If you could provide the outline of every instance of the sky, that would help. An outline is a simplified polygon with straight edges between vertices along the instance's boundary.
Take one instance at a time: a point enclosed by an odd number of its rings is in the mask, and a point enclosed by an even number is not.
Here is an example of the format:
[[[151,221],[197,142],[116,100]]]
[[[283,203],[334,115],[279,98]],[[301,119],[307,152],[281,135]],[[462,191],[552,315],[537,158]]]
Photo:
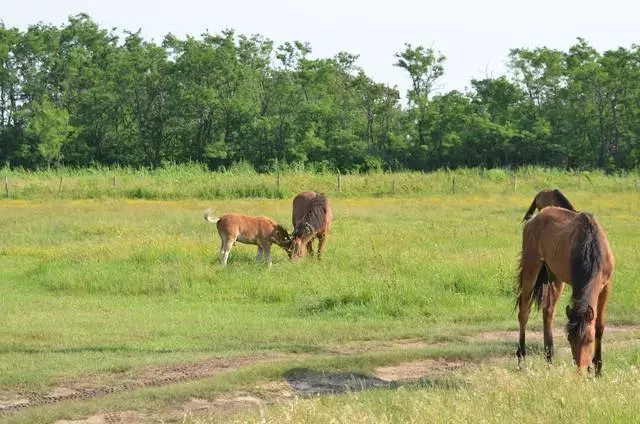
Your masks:
[[[308,42],[313,50],[312,57],[331,57],[341,51],[359,55],[358,65],[374,80],[398,87],[404,97],[409,85],[408,73],[394,66],[394,54],[403,50],[405,43],[430,47],[446,56],[445,75],[435,84],[439,92],[468,89],[472,78],[498,77],[508,72],[506,65],[509,49],[547,47],[566,51],[580,36],[600,51],[622,47],[630,48],[634,43],[640,43],[640,27],[637,23],[640,12],[640,1],[628,0],[542,0],[525,2],[514,0],[480,0],[476,1],[442,0],[436,2],[427,0],[324,0],[320,1],[288,0],[173,0],[2,0],[0,16],[6,27],[25,29],[31,24],[42,22],[58,26],[66,24],[69,15],[86,13],[103,28],[136,31],[140,29],[144,38],[160,43],[166,34],[171,33],[183,39],[186,35],[198,36],[204,32],[218,33],[225,29],[234,29],[237,34],[259,34],[278,43],[297,40]]]

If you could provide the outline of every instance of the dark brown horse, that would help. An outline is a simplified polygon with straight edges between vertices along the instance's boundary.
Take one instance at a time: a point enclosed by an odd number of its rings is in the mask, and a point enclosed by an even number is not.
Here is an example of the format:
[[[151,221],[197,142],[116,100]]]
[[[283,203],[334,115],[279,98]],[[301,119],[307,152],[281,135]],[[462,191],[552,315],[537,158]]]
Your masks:
[[[292,250],[291,259],[296,261],[307,253],[313,256],[313,239],[318,238],[318,247],[317,256],[320,258],[324,248],[330,229],[333,217],[332,211],[327,198],[324,194],[313,192],[302,192],[293,199],[292,216],[292,221],[294,228],[291,238],[292,242],[291,249]]]
[[[529,209],[524,216],[523,221],[529,220],[533,215],[536,209],[539,211],[548,206],[555,206],[564,208],[575,212],[576,210],[569,200],[565,196],[559,189],[546,189],[541,191],[535,196]]]
[[[601,344],[604,329],[606,305],[611,291],[611,279],[614,268],[614,259],[604,231],[591,214],[578,213],[559,207],[547,207],[524,225],[522,251],[519,278],[519,292],[516,303],[519,310],[520,337],[517,353],[519,365],[526,355],[525,340],[525,329],[533,299],[543,310],[544,332],[544,345],[547,362],[552,362],[553,344],[552,331],[556,306],[565,283],[572,285],[572,300],[566,311],[568,319],[567,332],[573,358],[581,372],[593,362],[596,375],[600,374],[602,365]]]

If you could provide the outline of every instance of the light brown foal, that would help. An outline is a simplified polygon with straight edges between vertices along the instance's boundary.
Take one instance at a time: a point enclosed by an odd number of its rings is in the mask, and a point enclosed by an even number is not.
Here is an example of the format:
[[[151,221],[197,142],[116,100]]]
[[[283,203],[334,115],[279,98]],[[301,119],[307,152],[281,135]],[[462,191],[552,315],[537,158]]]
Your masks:
[[[289,253],[291,240],[286,229],[270,218],[258,216],[250,216],[239,214],[230,213],[217,217],[213,216],[210,209],[205,212],[204,217],[208,222],[215,223],[221,240],[220,261],[223,266],[226,266],[231,249],[236,241],[246,244],[252,244],[258,246],[256,261],[259,262],[264,254],[270,267],[272,263],[271,250],[271,244],[275,243]]]

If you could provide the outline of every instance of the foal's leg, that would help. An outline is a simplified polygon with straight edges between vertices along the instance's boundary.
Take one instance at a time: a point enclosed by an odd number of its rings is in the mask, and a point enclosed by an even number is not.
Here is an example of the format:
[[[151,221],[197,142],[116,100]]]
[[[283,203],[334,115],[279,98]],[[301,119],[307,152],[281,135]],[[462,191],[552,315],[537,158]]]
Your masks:
[[[263,251],[264,250],[267,262],[269,267],[273,266],[272,265],[272,257],[270,251],[270,247],[271,247],[270,243],[266,242],[265,243],[262,247]]]
[[[259,243],[257,249],[256,262],[259,262],[262,258],[263,253],[263,249],[261,245]]]
[[[606,285],[602,290],[598,298],[597,313],[595,324],[595,349],[593,361],[596,376],[600,376],[602,367],[601,346],[601,342],[604,330],[606,306],[611,290],[611,281],[608,281]]]
[[[552,363],[552,358],[554,353],[553,340],[553,330],[557,303],[560,297],[564,287],[564,282],[554,279],[552,284],[547,284],[544,290],[547,290],[547,295],[544,301],[543,309],[544,343],[545,357],[548,363]]]
[[[220,261],[222,266],[226,266],[227,264],[229,254],[233,245],[235,241],[235,237],[227,236],[221,236],[222,242],[220,254]]]
[[[518,365],[520,366],[526,355],[525,336],[525,331],[529,316],[534,285],[543,263],[538,260],[527,260],[523,257],[523,264],[520,276],[520,293],[518,299],[518,303],[519,311],[518,315],[519,323],[519,345],[516,354],[518,358]]]

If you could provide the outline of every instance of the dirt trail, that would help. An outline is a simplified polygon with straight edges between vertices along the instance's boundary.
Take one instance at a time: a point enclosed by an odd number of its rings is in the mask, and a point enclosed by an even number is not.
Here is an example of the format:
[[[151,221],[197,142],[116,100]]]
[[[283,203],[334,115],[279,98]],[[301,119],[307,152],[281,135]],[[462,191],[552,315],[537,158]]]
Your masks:
[[[348,373],[320,373],[304,369],[293,369],[287,375],[285,381],[265,383],[255,387],[252,393],[238,391],[209,400],[193,398],[179,409],[164,412],[161,417],[144,416],[135,411],[123,411],[97,415],[78,421],[59,421],[58,424],[88,424],[144,422],[162,420],[171,416],[177,419],[195,415],[228,414],[252,408],[261,408],[268,404],[294,397],[355,391],[378,387],[397,387],[405,382],[423,378],[437,380],[472,363],[459,360],[449,360],[441,358],[419,360],[392,366],[379,367],[372,375]],[[427,343],[421,339],[406,339],[394,341],[369,342],[339,347],[332,347],[319,354],[300,354],[276,353],[271,355],[224,358],[213,358],[193,363],[150,367],[118,375],[119,384],[106,384],[107,375],[86,376],[81,380],[68,381],[47,393],[0,393],[0,417],[13,411],[71,400],[85,400],[146,387],[160,387],[204,378],[254,365],[283,362],[328,355],[355,355],[367,352],[379,352],[402,349],[417,349],[452,344],[447,342]],[[607,326],[606,333],[617,334],[607,344],[624,345],[640,343],[640,325],[628,326]],[[518,335],[518,331],[494,331],[477,333],[466,337],[467,342],[482,341],[513,341],[515,346]],[[528,340],[540,341],[543,332],[529,330],[527,334]],[[563,329],[556,328],[554,338],[564,337]]]

